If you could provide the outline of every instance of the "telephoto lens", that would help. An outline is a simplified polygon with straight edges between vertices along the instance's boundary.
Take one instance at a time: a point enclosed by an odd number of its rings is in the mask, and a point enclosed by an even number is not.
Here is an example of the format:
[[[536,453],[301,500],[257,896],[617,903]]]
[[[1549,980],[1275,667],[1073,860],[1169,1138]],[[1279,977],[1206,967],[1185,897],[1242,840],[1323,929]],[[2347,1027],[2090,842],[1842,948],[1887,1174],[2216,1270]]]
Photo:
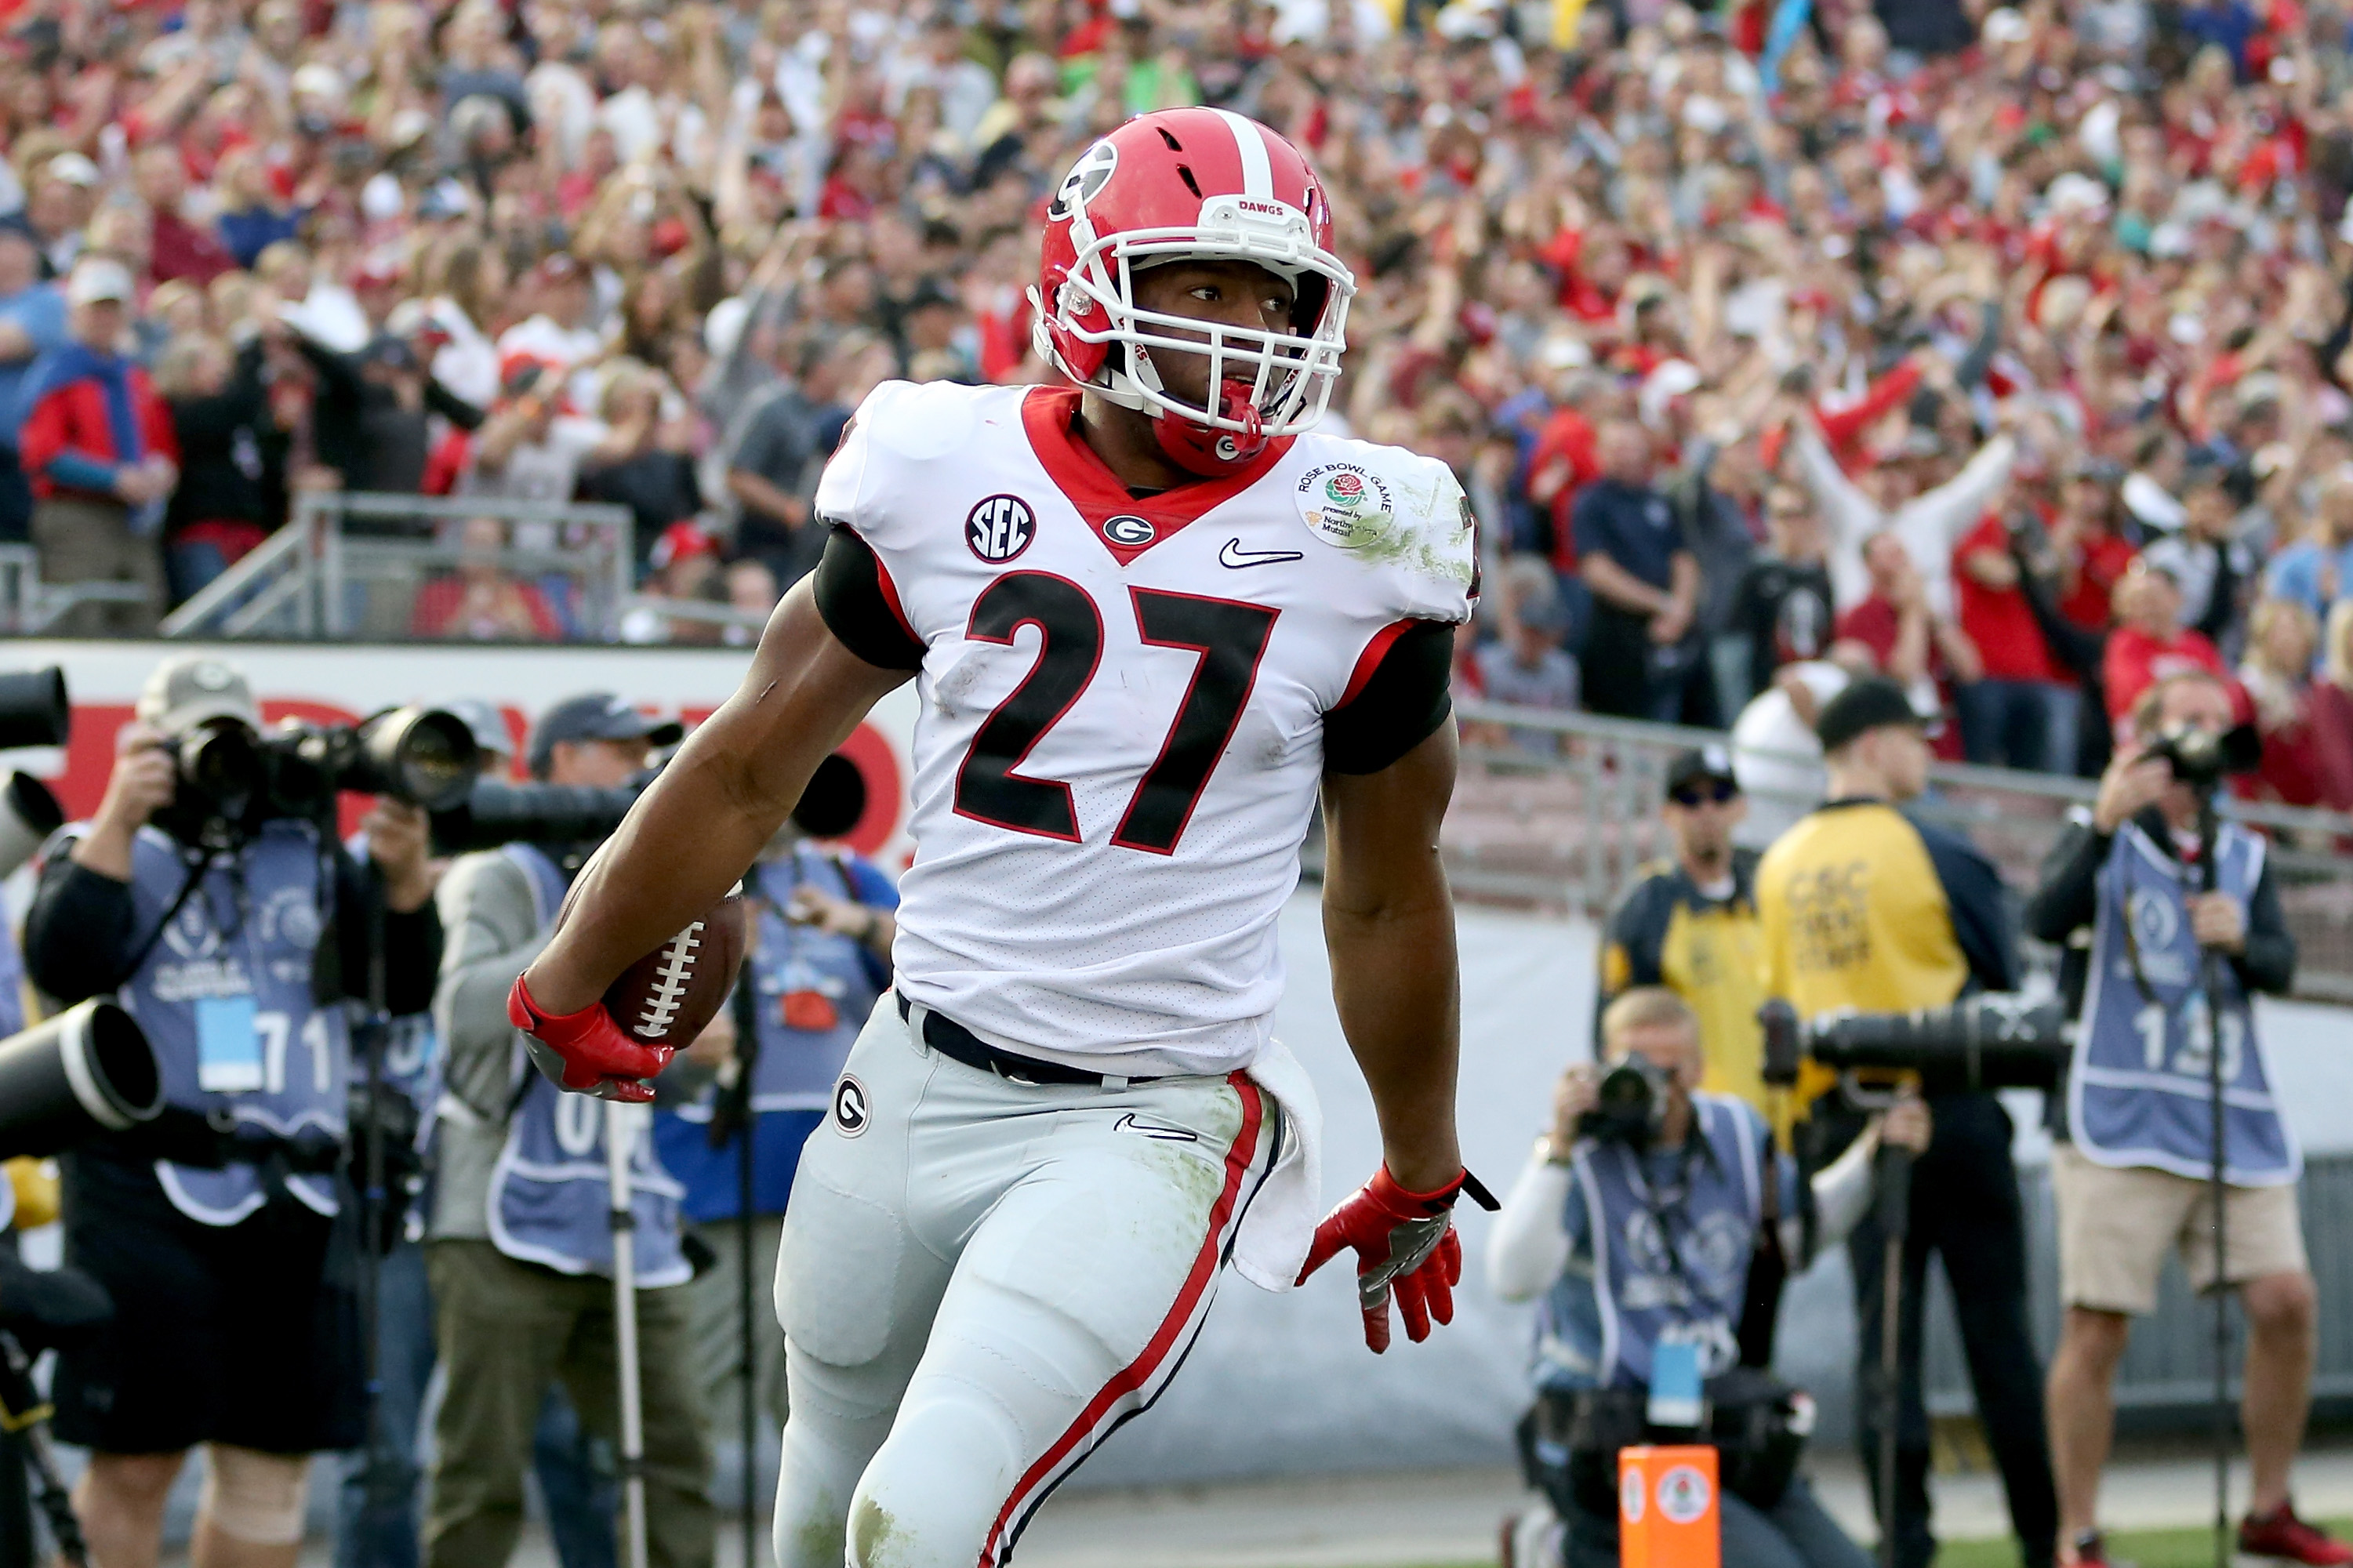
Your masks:
[[[157,1117],[163,1103],[161,1073],[151,1045],[129,1013],[110,1001],[93,998],[0,1042],[0,1159],[58,1155],[100,1131],[123,1132]]]
[[[30,746],[65,745],[70,727],[70,709],[62,668],[55,666],[37,670],[0,673],[0,749]]]

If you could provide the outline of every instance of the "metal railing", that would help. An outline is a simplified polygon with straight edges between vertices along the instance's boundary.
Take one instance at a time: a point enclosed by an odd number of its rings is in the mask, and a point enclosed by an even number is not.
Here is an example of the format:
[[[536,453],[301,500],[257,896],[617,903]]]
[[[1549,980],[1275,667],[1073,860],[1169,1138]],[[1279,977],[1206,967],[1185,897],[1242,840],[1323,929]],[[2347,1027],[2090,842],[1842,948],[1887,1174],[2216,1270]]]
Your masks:
[[[37,548],[30,544],[0,545],[0,635],[37,636],[47,633],[72,610],[85,604],[140,604],[148,601],[149,590],[139,584],[111,580],[52,584],[42,580]]]
[[[361,492],[309,492],[299,496],[287,524],[163,620],[162,635],[173,638],[272,637],[398,640],[412,637],[418,596],[466,566],[487,563],[542,597],[567,640],[615,641],[634,580],[632,517],[625,507],[477,497],[438,498]],[[500,521],[518,541],[494,552],[467,550],[432,536],[435,525],[486,517]]]
[[[1823,780],[1819,758],[1733,747],[1724,732],[1466,700],[1457,706],[1464,729],[1463,766],[1443,837],[1451,879],[1469,897],[1602,914],[1647,865],[1670,852],[1660,812],[1665,768],[1684,748],[1729,745],[1746,780],[1754,772],[1769,781],[1748,787],[1753,831],[1743,840],[1762,847],[1778,828],[1819,802]],[[2309,1000],[2353,1003],[2353,816],[2224,798],[2222,813],[2270,834],[2270,859],[2300,954],[2295,994]],[[2031,888],[2071,808],[2088,804],[2097,793],[2094,780],[1940,763],[1930,769],[1931,792],[1917,804],[1922,815],[1964,833],[1993,859],[2014,892]]]
[[[2212,1394],[2211,1301],[2191,1293],[2179,1258],[2167,1258],[2155,1312],[2137,1321],[2115,1384],[2117,1404],[2127,1410],[2185,1411],[2203,1407]],[[2307,1161],[2298,1195],[2308,1251],[2322,1301],[2340,1302],[2353,1293],[2353,1247],[2343,1241],[2353,1231],[2353,1155],[2316,1155]],[[2030,1319],[2036,1346],[2046,1362],[2057,1342],[2062,1316],[2057,1275],[2056,1216],[2047,1167],[2021,1167],[2019,1175],[2027,1224]],[[1974,1403],[1948,1291],[1930,1291],[1924,1369],[1928,1406],[1935,1415],[1973,1413]],[[2312,1393],[2322,1400],[2353,1397],[2353,1314],[2327,1310],[2321,1314]],[[2243,1321],[2234,1313],[2229,1362],[2234,1395],[2243,1348]]]

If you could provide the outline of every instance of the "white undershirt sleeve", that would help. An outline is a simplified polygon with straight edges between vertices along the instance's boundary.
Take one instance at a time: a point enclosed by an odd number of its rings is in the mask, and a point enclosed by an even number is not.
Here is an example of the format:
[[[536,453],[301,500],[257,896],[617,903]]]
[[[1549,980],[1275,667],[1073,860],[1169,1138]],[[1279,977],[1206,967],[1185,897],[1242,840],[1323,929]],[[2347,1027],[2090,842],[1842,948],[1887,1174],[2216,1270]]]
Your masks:
[[[1504,1201],[1490,1232],[1486,1261],[1490,1288],[1506,1301],[1524,1301],[1540,1295],[1558,1279],[1569,1259],[1570,1239],[1561,1222],[1573,1177],[1571,1169],[1533,1155]]]

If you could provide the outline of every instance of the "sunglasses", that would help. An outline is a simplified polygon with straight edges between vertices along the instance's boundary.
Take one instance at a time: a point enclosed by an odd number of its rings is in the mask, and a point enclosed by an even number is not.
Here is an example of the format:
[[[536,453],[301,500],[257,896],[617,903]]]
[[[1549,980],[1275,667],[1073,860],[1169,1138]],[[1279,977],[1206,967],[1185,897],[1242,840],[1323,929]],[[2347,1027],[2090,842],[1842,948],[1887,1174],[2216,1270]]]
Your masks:
[[[1736,784],[1728,780],[1715,780],[1704,784],[1684,786],[1671,792],[1670,798],[1675,805],[1687,808],[1694,808],[1707,803],[1721,805],[1730,802],[1741,793]]]

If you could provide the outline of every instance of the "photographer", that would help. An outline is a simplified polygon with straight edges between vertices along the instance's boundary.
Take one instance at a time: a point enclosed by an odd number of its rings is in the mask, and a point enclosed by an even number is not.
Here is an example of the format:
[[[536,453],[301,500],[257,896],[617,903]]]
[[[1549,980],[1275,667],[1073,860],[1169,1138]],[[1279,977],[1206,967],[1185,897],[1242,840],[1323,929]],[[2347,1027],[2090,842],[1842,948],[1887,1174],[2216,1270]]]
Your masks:
[[[781,1427],[787,1415],[785,1334],[767,1300],[775,1275],[786,1208],[804,1143],[824,1121],[850,1047],[889,982],[898,891],[878,867],[845,846],[811,842],[813,835],[833,839],[857,822],[866,794],[854,764],[838,754],[821,765],[803,800],[744,878],[753,941],[733,1007],[735,1079],[715,1085],[691,1105],[656,1114],[655,1137],[662,1165],[686,1188],[684,1209],[717,1261],[693,1285],[698,1355],[704,1394],[715,1415],[738,1388]],[[751,1321],[750,1367],[745,1364],[743,1262],[746,1254],[760,1304]],[[743,1169],[747,1122],[751,1137],[750,1218],[744,1219]]]
[[[2052,1156],[2064,1320],[2048,1390],[2067,1563],[2105,1563],[2097,1525],[2098,1482],[2113,1435],[2113,1381],[2136,1317],[2153,1310],[2165,1252],[2179,1249],[2193,1289],[2237,1288],[2248,1323],[2242,1417],[2252,1473],[2250,1511],[2240,1526],[2239,1552],[2296,1563],[2348,1563],[2353,1554],[2297,1518],[2289,1498],[2290,1469],[2306,1423],[2315,1352],[2316,1299],[2301,1233],[2296,1190],[2301,1156],[2274,1101],[2250,996],[2287,991],[2297,958],[2261,837],[2233,823],[2220,826],[2209,884],[2200,832],[2199,769],[2168,759],[2218,745],[2233,722],[2232,695],[2216,677],[2194,670],[2161,677],[2132,707],[2130,739],[2107,768],[2088,821],[2073,824],[2053,850],[2025,914],[2029,931],[2064,949],[2061,983],[2071,1017],[2083,1019]],[[2223,994],[2212,998],[2223,1047],[2227,1259],[2217,1279],[2212,1203],[2209,1002],[2201,972],[2207,952],[2221,953]]]
[[[65,1258],[107,1287],[120,1312],[110,1332],[62,1354],[55,1389],[59,1438],[94,1449],[76,1498],[97,1562],[115,1565],[154,1562],[165,1499],[190,1446],[209,1444],[210,1471],[195,1529],[197,1560],[235,1568],[290,1568],[300,1544],[308,1455],[359,1440],[364,1400],[350,1277],[354,1229],[334,1222],[346,1198],[336,1183],[351,1072],[344,1001],[380,957],[391,1011],[416,1011],[427,998],[440,948],[422,812],[385,800],[368,816],[371,866],[364,870],[308,815],[222,762],[255,752],[260,715],[242,674],[217,659],[182,656],[161,665],[141,693],[96,818],[64,829],[51,847],[26,920],[26,969],[38,989],[60,1004],[114,990],[156,1048],[168,1107],[151,1131],[96,1138],[64,1159]],[[380,899],[382,951],[368,947]]]
[[[605,1104],[566,1094],[529,1067],[505,1010],[508,988],[545,943],[569,883],[594,845],[516,843],[457,859],[438,895],[450,938],[434,1011],[448,1051],[427,1257],[441,1358],[453,1391],[439,1409],[425,1528],[425,1561],[432,1568],[504,1568],[522,1524],[523,1474],[548,1387],[561,1379],[585,1427],[610,1440],[618,1416]],[[654,1568],[700,1568],[712,1559],[715,1520],[706,1494],[710,1453],[694,1373],[679,1185],[658,1168],[648,1136],[638,1138],[633,1185],[649,1550]],[[597,692],[565,700],[543,716],[527,747],[531,773],[542,783],[611,789],[642,773],[652,748],[678,739],[678,726],[651,721],[617,697]]]
[[[1768,848],[1756,875],[1767,995],[1786,999],[1804,1020],[1838,1011],[1895,1012],[1942,1005],[1973,991],[2013,991],[2015,972],[1996,869],[1969,842],[1905,809],[1926,790],[1930,753],[1925,721],[1895,682],[1876,676],[1854,681],[1822,706],[1816,725],[1829,773],[1829,798]],[[1894,1451],[1893,1531],[1898,1568],[1926,1568],[1935,1556],[1927,1488],[1931,1436],[1920,1384],[1927,1254],[1942,1253],[1979,1417],[2001,1475],[2012,1522],[2029,1564],[2051,1561],[2057,1526],[2037,1362],[2027,1322],[2025,1224],[2010,1150],[2014,1127],[1992,1094],[1957,1092],[1933,1100],[1937,1138],[1913,1169],[1901,1257],[1900,1409]],[[1850,1242],[1858,1321],[1859,1447],[1881,1499],[1882,1339],[1887,1237],[1874,1215],[1858,1224]],[[1808,1169],[1827,1164],[1863,1130],[1864,1119],[1832,1093],[1829,1069],[1807,1061],[1798,1089],[1808,1109],[1795,1141]]]
[[[1616,1449],[1631,1442],[1694,1440],[1653,1418],[1677,1362],[1702,1378],[1719,1414],[1762,1402],[1787,1410],[1791,1395],[1757,1370],[1736,1367],[1751,1259],[1763,1246],[1799,1258],[1802,1228],[1795,1162],[1774,1152],[1764,1119],[1743,1100],[1698,1089],[1705,1067],[1697,1015],[1671,990],[1645,986],[1622,994],[1604,1014],[1602,1036],[1609,1082],[1589,1063],[1570,1067],[1556,1090],[1553,1121],[1497,1218],[1487,1256],[1491,1286],[1507,1301],[1543,1297],[1536,1336],[1537,1466],[1549,1501],[1567,1527],[1561,1556],[1569,1568],[1598,1568],[1618,1563]],[[1868,1560],[1827,1515],[1794,1468],[1803,1433],[1784,1423],[1761,1447],[1744,1447],[1722,1438],[1722,1561],[1744,1568],[1862,1568]],[[1869,1204],[1872,1158],[1882,1138],[1916,1151],[1929,1143],[1929,1116],[1919,1100],[1903,1101],[1882,1124],[1875,1118],[1840,1160],[1811,1180],[1820,1240],[1836,1242]],[[1514,1540],[1529,1543],[1522,1568],[1540,1568],[1535,1534],[1515,1527]]]

